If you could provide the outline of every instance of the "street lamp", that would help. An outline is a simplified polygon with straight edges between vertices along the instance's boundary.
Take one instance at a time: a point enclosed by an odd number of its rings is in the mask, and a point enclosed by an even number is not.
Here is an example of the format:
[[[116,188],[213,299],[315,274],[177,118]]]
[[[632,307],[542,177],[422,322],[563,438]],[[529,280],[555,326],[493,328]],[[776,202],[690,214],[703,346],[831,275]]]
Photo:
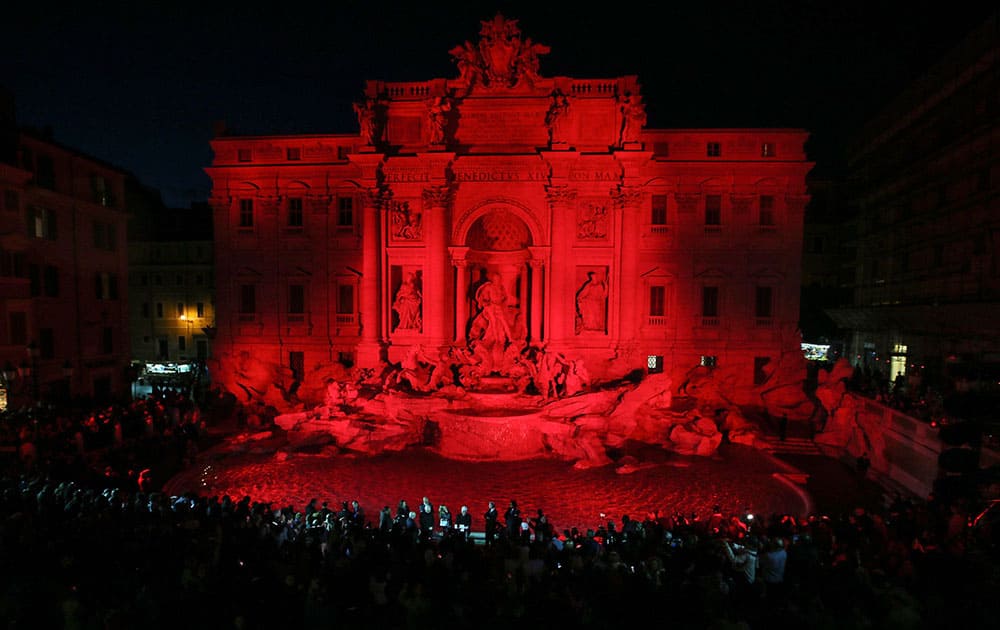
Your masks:
[[[10,402],[10,397],[13,392],[13,385],[18,375],[17,370],[9,360],[5,362],[2,371],[2,375],[5,391],[3,402],[3,409],[0,410],[6,409]]]

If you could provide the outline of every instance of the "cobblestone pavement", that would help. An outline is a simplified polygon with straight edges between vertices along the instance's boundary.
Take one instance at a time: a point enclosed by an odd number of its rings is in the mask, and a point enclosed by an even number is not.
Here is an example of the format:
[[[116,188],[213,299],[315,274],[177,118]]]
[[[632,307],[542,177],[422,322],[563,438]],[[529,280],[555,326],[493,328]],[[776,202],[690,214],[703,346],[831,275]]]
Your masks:
[[[541,507],[558,530],[575,527],[585,530],[614,519],[619,526],[623,515],[642,520],[649,511],[659,510],[662,515],[684,512],[707,516],[716,503],[728,514],[742,513],[748,505],[757,515],[784,514],[805,515],[812,507],[808,496],[774,474],[787,471],[787,465],[754,448],[724,443],[715,457],[685,457],[663,453],[629,474],[617,474],[614,465],[577,471],[567,462],[548,460],[505,462],[467,462],[450,460],[420,449],[369,457],[322,453],[287,453],[264,448],[237,454],[225,449],[206,450],[195,463],[165,484],[164,491],[175,496],[190,491],[205,496],[249,497],[254,501],[264,501],[301,510],[312,497],[337,509],[342,501],[359,500],[369,519],[377,522],[378,510],[385,504],[394,509],[401,498],[414,508],[426,495],[436,507],[443,503],[455,514],[464,503],[473,515],[473,530],[480,529],[488,501],[494,500],[502,515],[510,500],[516,500],[525,519],[535,515]]]

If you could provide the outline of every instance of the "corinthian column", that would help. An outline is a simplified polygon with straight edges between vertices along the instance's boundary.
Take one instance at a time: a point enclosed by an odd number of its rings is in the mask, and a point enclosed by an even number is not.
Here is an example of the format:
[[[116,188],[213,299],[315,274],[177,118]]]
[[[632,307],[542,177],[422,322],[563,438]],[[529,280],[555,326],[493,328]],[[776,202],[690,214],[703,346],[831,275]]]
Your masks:
[[[378,367],[381,353],[379,335],[380,309],[379,311],[380,295],[379,266],[381,253],[379,227],[379,219],[380,197],[377,189],[369,189],[362,197],[362,246],[363,254],[362,275],[359,287],[359,317],[361,325],[361,340],[358,346],[358,365],[362,367]]]
[[[575,203],[577,191],[567,186],[549,186],[546,191],[552,219],[552,231],[553,239],[551,261],[549,268],[549,276],[551,280],[547,287],[548,293],[545,301],[547,314],[545,319],[548,332],[546,336],[554,349],[565,349],[574,333],[575,303],[575,290],[573,286],[576,262],[572,256],[572,237],[575,233]]]
[[[422,198],[424,207],[423,222],[425,229],[426,273],[423,283],[423,303],[424,333],[427,344],[434,348],[451,342],[453,329],[452,310],[453,299],[451,294],[452,270],[448,255],[448,215],[452,194],[452,188],[446,185],[424,188]]]
[[[640,222],[640,207],[642,199],[641,188],[622,185],[617,192],[616,201],[622,211],[621,232],[618,239],[620,260],[617,273],[612,269],[612,276],[617,278],[619,312],[618,325],[618,340],[639,339],[638,304],[643,303],[639,291],[638,264],[638,248],[632,244],[639,234]]]

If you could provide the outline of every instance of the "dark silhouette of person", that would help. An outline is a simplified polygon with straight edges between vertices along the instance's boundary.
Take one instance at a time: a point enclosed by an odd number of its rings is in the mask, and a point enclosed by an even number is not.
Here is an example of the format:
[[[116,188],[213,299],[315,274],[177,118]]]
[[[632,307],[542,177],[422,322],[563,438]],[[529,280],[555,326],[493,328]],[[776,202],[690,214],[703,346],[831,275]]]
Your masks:
[[[509,541],[516,541],[521,535],[521,524],[522,520],[520,511],[515,500],[511,500],[504,516],[507,536]]]
[[[495,542],[497,534],[497,527],[499,516],[498,510],[494,501],[489,501],[487,510],[484,514],[484,525],[485,545],[490,546]]]

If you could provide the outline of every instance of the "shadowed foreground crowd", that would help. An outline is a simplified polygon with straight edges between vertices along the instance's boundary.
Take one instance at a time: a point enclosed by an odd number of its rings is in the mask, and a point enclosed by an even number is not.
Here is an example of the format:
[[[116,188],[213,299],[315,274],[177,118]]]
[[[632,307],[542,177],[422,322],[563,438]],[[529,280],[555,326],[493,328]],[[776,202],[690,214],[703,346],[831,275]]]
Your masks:
[[[60,478],[63,469],[8,472],[0,481],[0,618],[7,628],[333,628],[348,624],[382,628],[533,628],[537,627],[604,628],[648,623],[675,628],[886,628],[987,627],[1000,611],[995,594],[1000,583],[994,533],[970,526],[961,504],[899,500],[877,513],[859,509],[839,515],[777,515],[753,521],[732,514],[662,516],[655,508],[642,518],[605,522],[586,532],[507,523],[501,510],[495,537],[483,542],[485,507],[473,511],[474,540],[455,529],[423,524],[410,513],[387,516],[388,508],[365,511],[346,503],[337,511],[311,503],[300,511],[243,498],[165,495],[127,475]],[[155,431],[144,440],[173,439]]]

